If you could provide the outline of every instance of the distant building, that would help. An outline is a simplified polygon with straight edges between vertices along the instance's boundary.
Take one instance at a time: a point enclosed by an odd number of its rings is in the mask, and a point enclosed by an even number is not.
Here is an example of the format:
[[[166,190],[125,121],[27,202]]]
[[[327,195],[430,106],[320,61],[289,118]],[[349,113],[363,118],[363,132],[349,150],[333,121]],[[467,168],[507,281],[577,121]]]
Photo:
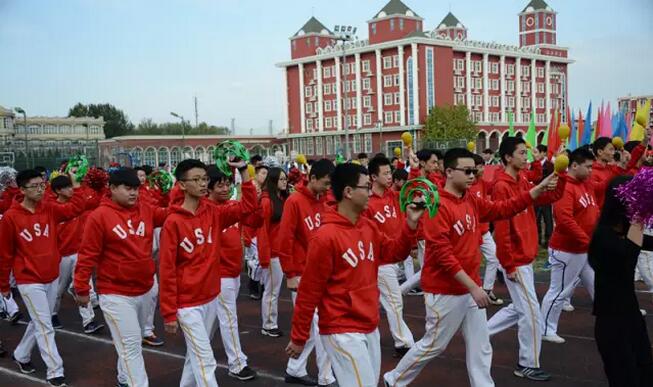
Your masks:
[[[632,121],[633,122],[635,121],[635,117],[636,111],[638,106],[646,103],[646,101],[650,101],[653,106],[653,95],[645,95],[643,96],[627,96],[618,98],[618,107],[620,111],[626,111],[626,113],[631,115]],[[653,126],[653,109],[651,109],[649,120],[649,126]]]

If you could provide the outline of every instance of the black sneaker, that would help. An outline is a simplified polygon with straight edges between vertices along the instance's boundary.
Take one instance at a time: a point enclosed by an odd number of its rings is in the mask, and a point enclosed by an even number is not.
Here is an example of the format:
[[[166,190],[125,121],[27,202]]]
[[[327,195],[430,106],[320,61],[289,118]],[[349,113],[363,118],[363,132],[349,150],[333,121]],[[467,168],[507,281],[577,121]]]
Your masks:
[[[105,325],[101,323],[97,323],[94,321],[92,321],[85,326],[84,327],[84,333],[88,334],[92,334],[97,332],[101,330]]]
[[[143,338],[142,342],[146,345],[154,347],[158,347],[163,345],[164,341],[156,336],[156,335],[153,334],[151,335]]]
[[[12,360],[17,364],[19,368],[21,373],[26,374],[31,374],[35,372],[35,369],[32,364],[31,361],[25,363],[19,362],[12,354]]]
[[[418,287],[417,288],[411,289],[407,294],[407,295],[414,296],[421,296],[424,294],[422,289]]]
[[[260,288],[261,287],[260,282],[250,279],[249,282],[249,297],[254,300],[260,300],[262,295]]]
[[[410,347],[395,347],[393,357],[396,358],[402,358],[410,349]]]
[[[51,321],[53,328],[58,329],[62,329],[63,327],[58,317],[58,315],[53,315],[51,319]]]
[[[302,377],[297,377],[289,375],[286,371],[284,381],[289,384],[297,384],[307,386],[317,386],[317,380],[308,375],[306,375]]]
[[[0,357],[4,357],[6,354],[7,353],[2,344],[2,341],[0,341]]]
[[[265,336],[269,336],[275,338],[283,336],[283,332],[277,328],[268,329],[262,328],[261,330],[261,334]]]
[[[234,378],[238,379],[242,381],[252,380],[252,379],[256,378],[257,374],[256,371],[255,371],[248,366],[245,366],[240,372],[236,373],[229,371],[228,375]]]
[[[5,320],[11,323],[11,325],[17,325],[19,321],[22,317],[23,316],[21,312],[19,311],[14,314],[14,315],[5,317]]]
[[[518,366],[514,371],[514,375],[520,377],[535,381],[547,381],[551,379],[551,375],[543,371],[539,368],[535,368]]]
[[[125,383],[122,383],[119,381],[116,382],[116,387],[129,387],[129,385]]]
[[[57,386],[62,387],[67,386],[67,384],[64,377],[54,377],[56,378],[47,379],[48,384],[52,386]]]

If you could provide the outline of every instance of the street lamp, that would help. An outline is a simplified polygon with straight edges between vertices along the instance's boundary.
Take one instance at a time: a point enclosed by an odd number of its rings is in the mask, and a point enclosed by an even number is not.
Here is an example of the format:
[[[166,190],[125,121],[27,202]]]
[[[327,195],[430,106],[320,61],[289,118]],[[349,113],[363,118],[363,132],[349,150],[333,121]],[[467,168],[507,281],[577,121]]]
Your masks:
[[[346,82],[345,72],[346,64],[346,57],[345,53],[346,47],[346,43],[353,40],[356,32],[356,27],[345,25],[335,25],[334,30],[336,36],[335,40],[341,41],[342,53],[342,68],[341,73],[342,83],[340,93],[341,95],[340,108],[343,113],[343,123],[345,134],[345,157],[349,160],[349,129],[346,120],[347,114],[344,101],[346,96],[344,91]]]
[[[381,120],[377,120],[377,128],[379,132],[379,137],[380,145],[379,152],[383,153],[384,155],[386,154],[385,149],[383,142],[382,123],[382,121]]]
[[[171,112],[170,114],[175,117],[180,119],[181,120],[182,132],[182,153],[184,152],[185,148],[185,122],[183,116],[180,115],[174,112]]]
[[[29,147],[28,134],[27,121],[26,114],[25,110],[19,107],[14,108],[14,110],[18,113],[23,115],[24,120],[25,142],[25,157],[26,167],[28,168],[30,167],[29,158]]]

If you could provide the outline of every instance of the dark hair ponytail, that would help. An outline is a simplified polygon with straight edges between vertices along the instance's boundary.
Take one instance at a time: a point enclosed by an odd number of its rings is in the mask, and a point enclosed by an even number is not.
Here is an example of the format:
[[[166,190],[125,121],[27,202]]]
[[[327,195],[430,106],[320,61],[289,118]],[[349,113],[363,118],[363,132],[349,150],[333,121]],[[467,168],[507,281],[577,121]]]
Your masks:
[[[269,195],[272,205],[272,215],[271,219],[272,223],[276,223],[280,221],[282,215],[284,203],[288,196],[288,190],[279,190],[278,186],[278,182],[282,174],[287,176],[281,168],[274,167],[269,169],[268,174],[263,184],[264,189]]]

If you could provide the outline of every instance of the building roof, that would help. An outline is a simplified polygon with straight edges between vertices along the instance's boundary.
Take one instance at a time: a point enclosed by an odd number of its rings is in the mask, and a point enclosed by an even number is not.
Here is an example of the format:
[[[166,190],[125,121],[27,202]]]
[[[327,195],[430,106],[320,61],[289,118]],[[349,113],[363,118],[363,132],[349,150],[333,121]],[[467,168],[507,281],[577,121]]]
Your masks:
[[[450,12],[449,12],[440,23],[439,23],[437,28],[447,28],[454,27],[465,28],[463,24]]]
[[[293,37],[310,34],[312,33],[316,34],[329,35],[333,35],[333,33],[318,20],[314,17],[311,17],[297,33]]]
[[[539,10],[543,10],[552,11],[552,8],[543,0],[531,0],[528,5],[524,8],[522,12],[531,12]]]
[[[0,116],[15,116],[14,112],[10,109],[4,108],[4,107],[0,105]]]
[[[390,0],[374,17],[373,19],[381,18],[392,15],[398,15],[416,17],[420,18],[420,16],[413,11],[400,0]]]

